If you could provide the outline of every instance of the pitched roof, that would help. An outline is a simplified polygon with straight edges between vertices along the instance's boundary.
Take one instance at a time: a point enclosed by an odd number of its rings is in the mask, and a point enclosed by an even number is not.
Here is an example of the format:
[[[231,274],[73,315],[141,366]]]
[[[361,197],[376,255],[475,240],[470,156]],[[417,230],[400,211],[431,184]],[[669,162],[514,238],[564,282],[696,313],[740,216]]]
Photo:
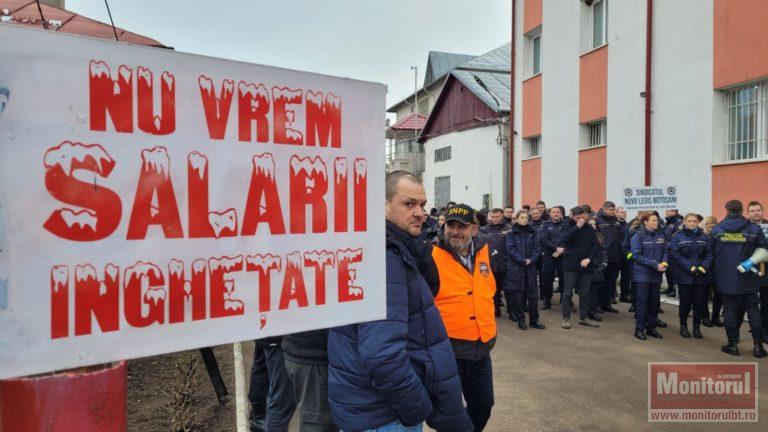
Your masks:
[[[421,130],[424,126],[427,119],[423,116],[417,113],[412,113],[396,123],[389,127],[392,130],[412,130],[416,129]]]
[[[42,2],[40,4],[48,30],[66,33],[78,34],[98,38],[114,40],[115,36],[112,26]],[[36,1],[22,0],[0,0],[0,23],[6,23],[34,27],[43,29],[44,25]],[[119,40],[123,42],[165,48],[169,48],[154,39],[124,30],[120,28],[116,28]]]
[[[450,74],[460,81],[471,91],[490,107],[497,111],[508,112],[510,108],[511,92],[510,72],[511,64],[511,43],[507,43],[501,46],[458,66]]]
[[[418,90],[420,92],[427,87],[432,85],[446,77],[451,70],[464,62],[474,59],[477,56],[463,54],[449,53],[434,51],[430,51],[428,57],[427,66],[424,83],[422,88]],[[387,112],[396,112],[401,105],[413,99],[413,92],[387,109]]]
[[[445,75],[452,69],[461,64],[467,62],[476,57],[477,56],[462,54],[441,52],[437,51],[430,51],[428,56],[427,67],[423,87],[426,87]]]
[[[503,45],[460,65],[451,71],[425,124],[420,139],[423,142],[425,132],[429,130],[434,120],[445,101],[451,80],[455,79],[459,81],[490,108],[499,113],[509,112],[511,101],[511,84],[510,80],[511,58],[511,42]]]

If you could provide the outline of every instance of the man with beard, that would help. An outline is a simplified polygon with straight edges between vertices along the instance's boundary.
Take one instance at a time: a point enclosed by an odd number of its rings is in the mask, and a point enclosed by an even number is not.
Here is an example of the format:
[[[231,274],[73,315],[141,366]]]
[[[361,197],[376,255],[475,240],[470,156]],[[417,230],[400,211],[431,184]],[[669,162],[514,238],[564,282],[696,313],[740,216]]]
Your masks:
[[[444,236],[432,250],[432,255],[439,278],[439,290],[435,298],[435,302],[442,316],[455,355],[467,410],[476,432],[482,431],[491,415],[491,410],[494,403],[492,366],[490,352],[496,342],[496,327],[493,296],[496,290],[496,282],[491,270],[490,249],[484,240],[475,237],[478,231],[475,211],[467,204],[460,204],[448,210],[444,227]]]

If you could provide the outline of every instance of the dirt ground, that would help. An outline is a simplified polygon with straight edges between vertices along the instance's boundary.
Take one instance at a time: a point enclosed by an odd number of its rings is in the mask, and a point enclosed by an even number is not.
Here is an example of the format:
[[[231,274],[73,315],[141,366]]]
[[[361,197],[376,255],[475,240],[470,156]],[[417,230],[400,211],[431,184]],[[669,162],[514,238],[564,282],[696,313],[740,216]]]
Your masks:
[[[486,432],[537,431],[696,431],[768,431],[768,392],[764,389],[768,379],[768,359],[754,359],[747,329],[742,328],[741,357],[732,357],[721,353],[719,349],[725,337],[723,328],[705,328],[703,340],[685,339],[678,336],[677,307],[670,304],[664,306],[666,313],[661,316],[671,327],[662,330],[663,340],[638,341],[632,336],[633,320],[625,304],[620,304],[621,314],[608,314],[600,329],[589,329],[577,325],[571,330],[560,329],[560,306],[555,304],[552,311],[542,311],[541,319],[547,326],[546,330],[520,331],[509,319],[498,319],[498,341],[493,352],[495,406]],[[647,417],[647,364],[652,361],[758,362],[759,423],[726,424],[682,423],[649,423]],[[173,399],[166,394],[170,386],[181,381],[175,365],[185,365],[200,355],[198,350],[132,361],[129,366],[128,397],[128,432],[172,432],[167,406]],[[191,405],[196,413],[190,424],[190,431],[231,432],[235,430],[233,359],[232,345],[214,349],[230,394],[230,402],[220,407],[201,360],[197,371],[198,387]],[[247,374],[252,360],[253,343],[243,345]],[[290,431],[297,430],[294,422]]]

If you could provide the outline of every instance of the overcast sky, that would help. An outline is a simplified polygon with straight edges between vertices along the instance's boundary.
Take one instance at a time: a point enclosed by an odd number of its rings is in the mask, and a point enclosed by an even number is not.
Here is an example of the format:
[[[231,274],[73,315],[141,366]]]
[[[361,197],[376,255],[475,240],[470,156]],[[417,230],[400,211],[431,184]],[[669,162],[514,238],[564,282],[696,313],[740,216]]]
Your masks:
[[[385,83],[388,87],[387,107],[413,93],[414,77],[410,65],[418,66],[418,85],[423,83],[427,54],[431,50],[479,55],[508,42],[511,36],[511,0],[218,0],[212,1],[190,0],[108,0],[116,26],[153,38],[179,51]],[[82,15],[108,23],[108,17],[103,0],[66,0],[66,8]]]

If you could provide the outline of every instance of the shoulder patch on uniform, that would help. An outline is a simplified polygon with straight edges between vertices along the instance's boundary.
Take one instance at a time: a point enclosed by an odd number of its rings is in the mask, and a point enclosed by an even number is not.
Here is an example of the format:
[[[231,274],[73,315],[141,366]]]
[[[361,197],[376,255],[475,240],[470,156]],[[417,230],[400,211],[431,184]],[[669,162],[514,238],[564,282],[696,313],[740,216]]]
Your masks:
[[[489,273],[489,269],[487,263],[483,262],[479,263],[479,270],[482,276],[484,277],[488,277]]]
[[[720,241],[728,243],[745,243],[747,240],[747,236],[743,233],[722,233],[717,236]]]

